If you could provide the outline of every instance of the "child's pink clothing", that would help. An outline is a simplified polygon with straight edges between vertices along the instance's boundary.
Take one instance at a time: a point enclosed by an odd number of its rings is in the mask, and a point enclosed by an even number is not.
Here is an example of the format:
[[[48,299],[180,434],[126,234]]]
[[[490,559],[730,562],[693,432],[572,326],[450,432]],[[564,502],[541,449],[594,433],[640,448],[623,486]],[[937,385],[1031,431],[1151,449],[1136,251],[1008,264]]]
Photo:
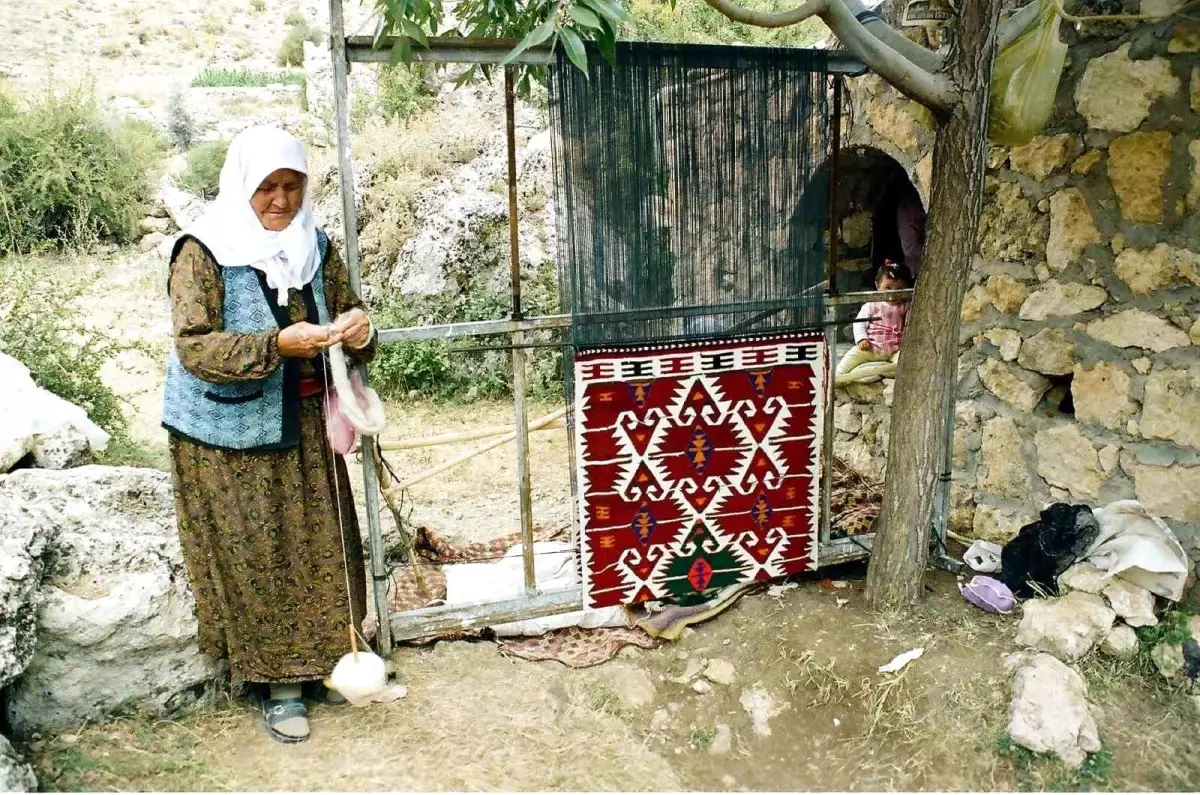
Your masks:
[[[908,303],[870,302],[863,304],[853,326],[855,343],[868,339],[871,343],[875,352],[884,355],[890,355],[900,348],[905,324],[909,310]],[[879,318],[869,322],[866,318]]]

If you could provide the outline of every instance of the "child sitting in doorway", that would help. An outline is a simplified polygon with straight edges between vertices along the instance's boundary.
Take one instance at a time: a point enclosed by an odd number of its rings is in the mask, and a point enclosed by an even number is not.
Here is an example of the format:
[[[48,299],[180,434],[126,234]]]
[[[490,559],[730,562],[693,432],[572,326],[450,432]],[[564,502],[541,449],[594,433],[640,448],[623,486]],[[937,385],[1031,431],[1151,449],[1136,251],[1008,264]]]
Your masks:
[[[836,369],[835,385],[877,381],[884,377],[894,377],[903,333],[909,310],[907,299],[898,298],[885,301],[863,303],[853,327],[856,345],[843,356]],[[876,278],[876,286],[879,291],[908,289],[913,286],[913,278],[907,267],[888,260],[881,266]]]

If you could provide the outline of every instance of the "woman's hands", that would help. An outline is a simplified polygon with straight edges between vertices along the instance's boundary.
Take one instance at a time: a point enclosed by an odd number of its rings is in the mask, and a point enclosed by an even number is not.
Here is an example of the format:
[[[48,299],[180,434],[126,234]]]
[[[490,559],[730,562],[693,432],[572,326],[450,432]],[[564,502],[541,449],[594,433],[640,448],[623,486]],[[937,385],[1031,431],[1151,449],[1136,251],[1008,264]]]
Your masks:
[[[332,326],[340,335],[341,342],[352,349],[359,349],[365,347],[371,339],[371,325],[365,312],[359,308],[355,308],[341,315]]]
[[[367,345],[371,336],[371,325],[364,311],[356,308],[342,315],[330,326],[317,325],[305,322],[295,323],[282,330],[278,337],[278,348],[281,355],[288,358],[313,358],[322,350],[341,343],[353,349],[359,349]]]
[[[324,326],[303,322],[290,325],[279,332],[278,339],[278,349],[281,355],[288,358],[299,358],[310,359],[314,357],[322,350],[343,341],[340,331],[334,326]]]
[[[873,352],[873,346],[869,339],[864,339],[858,343],[857,348],[865,352]]]

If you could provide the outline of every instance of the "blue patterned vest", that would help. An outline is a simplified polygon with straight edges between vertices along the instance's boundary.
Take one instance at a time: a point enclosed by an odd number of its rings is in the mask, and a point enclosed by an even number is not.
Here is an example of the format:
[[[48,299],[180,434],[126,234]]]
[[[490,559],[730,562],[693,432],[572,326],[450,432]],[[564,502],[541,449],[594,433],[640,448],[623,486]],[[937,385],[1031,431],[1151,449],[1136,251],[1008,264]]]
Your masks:
[[[299,378],[299,360],[288,359],[265,379],[222,384],[206,382],[189,372],[181,363],[176,348],[172,345],[166,369],[164,392],[163,425],[171,433],[210,447],[234,450],[276,449],[295,446],[298,442]],[[263,333],[286,325],[287,309],[276,307],[274,291],[269,289],[257,270],[249,267],[218,267],[225,288],[222,312],[224,331],[244,333]],[[328,238],[318,229],[317,236],[321,262],[310,284],[318,322],[327,325],[330,321],[324,290],[324,267],[328,252]],[[185,238],[181,237],[172,256],[173,262]]]

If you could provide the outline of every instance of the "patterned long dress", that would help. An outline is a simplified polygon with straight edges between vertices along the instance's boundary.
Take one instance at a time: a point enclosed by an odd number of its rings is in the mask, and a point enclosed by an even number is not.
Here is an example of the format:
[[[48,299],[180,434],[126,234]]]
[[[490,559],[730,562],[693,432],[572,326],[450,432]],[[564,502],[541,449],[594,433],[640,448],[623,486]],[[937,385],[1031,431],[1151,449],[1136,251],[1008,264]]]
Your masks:
[[[196,601],[201,651],[228,660],[235,680],[280,683],[313,680],[327,676],[347,649],[350,602],[356,628],[365,614],[366,591],[361,538],[344,461],[332,453],[327,438],[320,396],[301,399],[299,446],[276,451],[242,452],[209,448],[171,434],[170,443],[179,534]],[[187,241],[172,264],[170,283],[175,343],[184,367],[205,381],[225,383],[263,378],[282,365],[276,333],[242,334],[222,331],[223,285],[217,265],[196,242]],[[332,248],[324,269],[325,292],[331,317],[363,304],[353,292],[340,257]],[[300,293],[292,291],[288,312],[294,322],[306,319],[306,307]],[[374,355],[374,342],[362,351],[347,351],[352,360],[367,361]],[[343,564],[343,540],[352,599],[347,600],[347,571]],[[304,362],[301,374],[315,374],[313,364]]]

